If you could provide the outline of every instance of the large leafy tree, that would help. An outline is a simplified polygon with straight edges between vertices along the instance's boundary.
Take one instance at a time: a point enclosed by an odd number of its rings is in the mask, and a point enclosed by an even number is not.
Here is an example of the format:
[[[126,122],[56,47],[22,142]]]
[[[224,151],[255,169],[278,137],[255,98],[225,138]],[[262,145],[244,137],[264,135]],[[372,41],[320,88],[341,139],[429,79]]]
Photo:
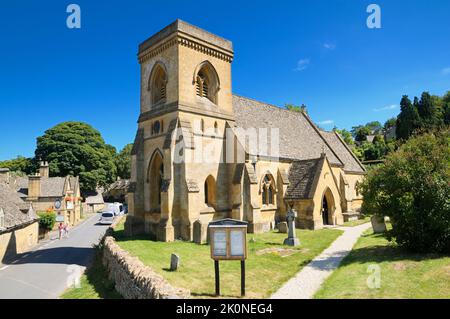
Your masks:
[[[450,91],[448,91],[446,95],[442,98],[442,112],[443,118],[442,120],[445,125],[450,125]]]
[[[401,100],[400,105],[401,111],[397,118],[396,134],[398,139],[402,139],[406,140],[410,137],[414,130],[418,128],[420,120],[417,108],[416,109],[417,98],[415,101],[414,106],[408,96],[404,95]]]
[[[372,134],[372,132],[371,128],[365,125],[361,125],[352,127],[351,132],[355,140],[359,142],[363,142],[366,141],[368,135]]]
[[[450,130],[444,130],[440,132],[428,133],[412,137],[396,151],[388,155],[384,164],[369,171],[368,175],[362,185],[362,193],[364,197],[363,210],[367,213],[390,217],[393,229],[390,235],[398,244],[412,250],[423,252],[450,252]]]
[[[117,169],[117,176],[123,179],[129,179],[131,175],[131,149],[132,151],[133,144],[128,144],[117,154],[115,158],[115,162]]]
[[[437,104],[439,103],[436,98],[431,96],[428,92],[423,92],[420,100],[418,104],[418,111],[420,118],[420,127],[427,129],[431,129],[438,125],[440,121],[440,116],[438,106]]]
[[[83,192],[95,190],[97,186],[106,186],[115,180],[116,176],[116,168],[114,160],[115,154],[115,148],[106,144],[99,132],[88,124],[79,122],[64,122],[46,131],[44,135],[37,138],[37,147],[35,154],[37,160],[45,160],[49,162],[50,168],[50,174],[53,176],[62,176],[71,175],[80,177],[80,185]]]
[[[36,166],[33,160],[34,159],[24,157],[22,156],[17,156],[17,158],[9,160],[4,161],[0,161],[0,168],[7,168],[11,171],[19,175],[24,175],[29,174],[27,175],[34,173],[36,169]]]

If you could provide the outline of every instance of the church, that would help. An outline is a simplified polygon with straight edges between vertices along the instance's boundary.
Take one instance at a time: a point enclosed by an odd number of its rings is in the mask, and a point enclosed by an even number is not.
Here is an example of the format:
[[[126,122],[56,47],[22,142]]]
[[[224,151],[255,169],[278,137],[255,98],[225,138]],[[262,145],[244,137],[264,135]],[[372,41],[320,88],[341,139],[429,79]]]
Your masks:
[[[234,55],[232,42],[178,19],[139,45],[138,58],[141,70],[140,75],[141,99],[137,131],[132,152],[132,171],[127,195],[129,212],[125,225],[125,233],[129,235],[143,234],[160,241],[171,241],[178,239],[203,243],[208,240],[208,222],[223,218],[232,218],[248,222],[248,232],[255,233],[269,231],[286,218],[287,211],[291,208],[297,212],[296,224],[299,228],[320,229],[327,225],[337,225],[359,217],[362,201],[358,188],[365,174],[364,167],[337,133],[324,131],[317,127],[305,112],[296,112],[233,94],[232,90],[231,67]]]

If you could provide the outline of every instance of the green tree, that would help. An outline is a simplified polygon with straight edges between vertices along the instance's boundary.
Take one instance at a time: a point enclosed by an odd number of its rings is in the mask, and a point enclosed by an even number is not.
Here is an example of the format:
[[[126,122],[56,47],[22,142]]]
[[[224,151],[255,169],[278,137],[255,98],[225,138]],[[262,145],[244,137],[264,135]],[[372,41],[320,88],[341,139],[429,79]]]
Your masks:
[[[410,137],[414,130],[418,128],[420,119],[416,106],[412,104],[410,100],[407,95],[404,95],[401,100],[400,105],[401,111],[397,118],[396,134],[398,139],[402,139],[406,140]],[[414,104],[418,103],[417,97]]]
[[[123,179],[129,179],[131,175],[131,151],[133,147],[133,143],[129,144],[128,144],[116,155],[115,160],[115,164],[117,168],[117,176],[118,176]]]
[[[371,134],[372,132],[370,128],[364,125],[361,125],[352,127],[351,132],[355,140],[359,142],[363,142],[367,140],[367,136]]]
[[[440,119],[436,98],[434,98],[427,92],[423,92],[420,100],[418,104],[418,111],[420,118],[420,127],[426,129],[431,129],[439,125]]]
[[[114,162],[115,148],[105,143],[99,132],[86,123],[76,122],[64,122],[46,131],[44,135],[37,138],[37,148],[35,152],[36,158],[48,161],[50,168],[50,174],[53,176],[62,176],[71,175],[80,177],[80,185],[83,192],[93,191],[98,186],[107,186],[116,179],[116,167]]]
[[[0,162],[0,168],[7,168],[12,172],[14,172],[20,175],[28,175],[34,173],[37,167],[36,166],[33,160],[34,159],[24,157],[22,156],[18,156],[14,159],[8,160]]]
[[[449,91],[443,96],[442,101],[442,120],[445,125],[450,125],[450,91]]]
[[[382,127],[381,123],[378,121],[373,121],[368,123],[364,126],[367,127],[371,132],[372,133],[376,133],[380,131],[381,131]]]
[[[396,151],[387,156],[385,163],[369,171],[367,176],[362,185],[362,193],[364,197],[363,210],[366,213],[390,217],[393,228],[389,236],[400,245],[415,251],[424,252],[450,252],[450,133],[448,129],[440,132],[428,133],[412,137]]]
[[[394,117],[389,119],[384,123],[384,127],[383,125],[384,130],[387,130],[394,127],[396,125],[397,119],[398,118]]]

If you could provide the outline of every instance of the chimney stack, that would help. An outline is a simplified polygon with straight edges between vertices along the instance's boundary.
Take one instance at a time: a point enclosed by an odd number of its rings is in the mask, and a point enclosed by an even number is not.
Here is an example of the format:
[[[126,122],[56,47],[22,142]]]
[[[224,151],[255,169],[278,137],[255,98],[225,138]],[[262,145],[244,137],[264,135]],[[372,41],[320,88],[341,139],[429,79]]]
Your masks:
[[[34,200],[40,197],[41,191],[41,177],[39,173],[37,174],[28,176],[28,199],[30,200]]]
[[[46,178],[50,177],[49,176],[49,165],[47,161],[41,161],[39,172],[40,176]]]
[[[8,168],[0,168],[0,182],[2,182],[8,184],[10,183],[10,172]]]

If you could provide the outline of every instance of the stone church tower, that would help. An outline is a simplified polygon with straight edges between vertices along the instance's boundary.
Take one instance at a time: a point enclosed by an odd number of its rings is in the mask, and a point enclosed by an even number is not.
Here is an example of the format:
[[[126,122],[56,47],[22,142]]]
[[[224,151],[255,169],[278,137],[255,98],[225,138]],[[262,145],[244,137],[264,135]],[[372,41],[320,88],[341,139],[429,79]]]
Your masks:
[[[299,213],[295,223],[300,228],[318,229],[326,225],[336,225],[358,216],[362,201],[358,186],[365,174],[364,167],[337,133],[324,131],[317,127],[306,113],[290,111],[251,99],[232,94],[231,67],[234,53],[231,42],[182,21],[177,20],[139,45],[138,57],[141,68],[141,94],[138,127],[132,152],[132,173],[127,197],[129,209],[124,231],[129,235],[144,233],[157,240],[170,241],[180,238],[200,243],[207,241],[207,225],[213,220],[226,217],[247,221],[249,232],[269,231],[285,218],[288,204]]]
[[[224,154],[212,154],[209,161],[198,159],[194,153],[195,148],[207,148],[213,144],[218,146],[212,148],[221,150],[226,126],[234,122],[231,85],[231,65],[233,58],[233,48],[231,42],[179,20],[177,20],[144,42],[139,47],[138,57],[141,68],[141,103],[138,130],[132,154],[132,181],[128,198],[130,214],[126,226],[126,231],[131,234],[146,232],[153,235],[159,240],[170,241],[180,237],[187,240],[193,240],[194,222],[199,219],[201,213],[210,210],[217,211],[230,209],[227,196],[217,196],[217,193],[227,194],[228,177],[227,166],[220,164],[220,158]],[[201,185],[195,180],[207,180],[211,180],[210,185]],[[209,196],[208,205],[204,205],[204,196]],[[201,145],[194,143],[198,136]],[[181,142],[182,150],[178,149]],[[201,194],[206,190],[208,194]]]

